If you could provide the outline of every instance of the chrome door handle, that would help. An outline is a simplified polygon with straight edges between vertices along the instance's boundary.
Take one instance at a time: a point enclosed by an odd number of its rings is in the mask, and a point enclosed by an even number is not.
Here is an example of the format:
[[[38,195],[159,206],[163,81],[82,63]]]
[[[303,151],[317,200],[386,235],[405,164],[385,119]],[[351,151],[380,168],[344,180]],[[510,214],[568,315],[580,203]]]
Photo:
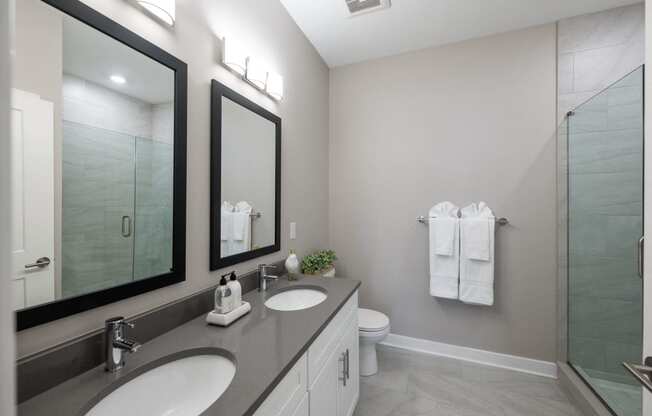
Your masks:
[[[637,258],[638,274],[640,278],[643,278],[644,272],[644,243],[645,237],[643,236],[639,238],[638,245],[638,256]]]
[[[126,238],[131,236],[132,231],[131,222],[131,217],[125,215],[125,216],[122,217],[122,236]]]
[[[35,263],[27,264],[24,266],[26,270],[27,269],[40,268],[44,268],[48,266],[51,262],[51,260],[47,257],[42,257],[38,259],[37,259]]]
[[[652,357],[646,357],[644,365],[640,365],[627,363],[623,363],[623,365],[644,387],[652,393]]]
[[[347,386],[347,379],[346,360],[346,354],[343,352],[340,357],[338,361],[342,363],[342,377],[338,378],[343,382],[343,386]]]

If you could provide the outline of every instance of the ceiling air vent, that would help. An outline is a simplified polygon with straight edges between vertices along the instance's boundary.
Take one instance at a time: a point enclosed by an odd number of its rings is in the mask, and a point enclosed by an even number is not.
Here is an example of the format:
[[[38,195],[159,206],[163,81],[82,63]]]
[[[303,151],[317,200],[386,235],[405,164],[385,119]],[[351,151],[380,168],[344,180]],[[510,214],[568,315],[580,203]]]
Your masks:
[[[355,16],[366,13],[377,11],[391,7],[391,0],[346,0],[346,3],[349,10],[351,16]]]

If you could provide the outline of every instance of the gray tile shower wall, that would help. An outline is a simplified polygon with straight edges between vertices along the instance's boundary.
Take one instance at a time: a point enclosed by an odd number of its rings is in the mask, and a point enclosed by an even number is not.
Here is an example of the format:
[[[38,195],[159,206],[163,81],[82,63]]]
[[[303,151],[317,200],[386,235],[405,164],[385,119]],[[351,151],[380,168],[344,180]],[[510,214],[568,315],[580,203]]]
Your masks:
[[[103,350],[103,330],[101,329],[90,334],[17,361],[17,398],[19,404],[63,382],[99,365],[104,361]],[[210,288],[190,296],[147,312],[128,320],[135,324],[135,328],[130,330],[130,336],[142,343],[146,342],[209,311],[213,308],[214,288]],[[243,293],[258,289],[257,271],[253,271],[241,276],[240,281],[243,286]],[[277,262],[276,267],[285,274],[284,262]]]

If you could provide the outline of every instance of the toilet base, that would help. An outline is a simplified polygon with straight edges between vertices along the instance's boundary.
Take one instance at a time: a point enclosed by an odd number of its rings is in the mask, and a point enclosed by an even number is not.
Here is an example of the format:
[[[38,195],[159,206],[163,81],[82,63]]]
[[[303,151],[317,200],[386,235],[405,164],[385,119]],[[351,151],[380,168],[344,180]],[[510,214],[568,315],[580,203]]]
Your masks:
[[[359,367],[360,375],[366,377],[374,375],[378,372],[378,365],[376,349],[376,343],[360,342],[359,361]]]

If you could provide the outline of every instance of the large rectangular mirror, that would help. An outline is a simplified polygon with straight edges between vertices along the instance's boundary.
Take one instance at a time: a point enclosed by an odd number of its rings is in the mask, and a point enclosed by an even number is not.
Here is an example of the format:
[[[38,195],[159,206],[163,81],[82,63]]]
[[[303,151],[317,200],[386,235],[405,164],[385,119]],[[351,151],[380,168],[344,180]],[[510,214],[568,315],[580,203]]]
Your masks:
[[[16,31],[12,57],[13,71],[11,110],[12,132],[12,260],[13,264],[12,289],[19,330],[184,280],[185,276],[185,187],[187,67],[184,63],[77,0],[21,0],[16,2]]]
[[[217,81],[212,81],[212,105],[211,196],[211,271],[280,250],[280,177],[281,119]]]

